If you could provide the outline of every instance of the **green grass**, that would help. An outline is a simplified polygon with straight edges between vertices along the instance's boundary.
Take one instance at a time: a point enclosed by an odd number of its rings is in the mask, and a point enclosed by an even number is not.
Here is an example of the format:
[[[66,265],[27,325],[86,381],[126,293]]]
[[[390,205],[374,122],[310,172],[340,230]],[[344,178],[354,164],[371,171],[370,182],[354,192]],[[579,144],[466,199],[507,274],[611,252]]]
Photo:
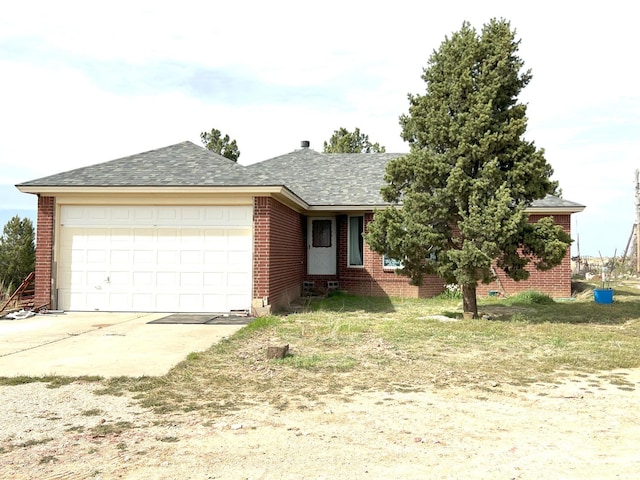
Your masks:
[[[95,376],[87,376],[73,377],[49,375],[47,376],[32,377],[26,376],[0,377],[0,386],[13,386],[38,382],[47,383],[47,388],[58,388],[76,382],[94,382],[96,383],[101,381],[103,377]]]
[[[529,291],[505,300],[492,298],[480,300],[480,311],[486,318],[445,322],[429,318],[435,314],[461,318],[461,300],[453,295],[431,299],[398,299],[358,297],[340,294],[312,303],[305,312],[290,315],[260,318],[225,341],[184,361],[163,378],[135,380],[116,380],[111,388],[132,390],[144,406],[163,412],[175,410],[200,410],[213,414],[229,412],[245,406],[267,402],[278,408],[286,408],[295,401],[299,403],[315,401],[328,394],[347,397],[354,391],[407,389],[414,390],[429,387],[464,386],[470,388],[482,388],[489,383],[524,385],[542,381],[553,382],[567,372],[607,372],[614,369],[640,367],[640,297],[620,291],[613,305],[597,305],[589,298],[567,302],[555,302],[547,296]],[[282,360],[266,360],[266,347],[271,344],[290,344],[290,354]]]
[[[94,437],[100,437],[110,435],[118,435],[122,433],[127,430],[131,429],[136,428],[135,425],[130,422],[126,421],[121,421],[113,423],[103,423],[96,426],[91,429],[90,432]]]
[[[95,408],[91,409],[85,410],[81,412],[81,415],[86,416],[99,416],[104,414],[105,413],[101,410],[97,408]]]
[[[48,443],[54,440],[52,439],[54,438],[46,437],[47,438],[29,440],[18,445],[16,446],[20,448],[25,448],[37,445],[40,445]]]
[[[428,299],[406,299],[355,297],[341,293],[311,303],[303,312],[282,316],[271,316],[257,319],[231,337],[203,352],[193,353],[163,377],[101,379],[98,394],[121,395],[128,392],[145,407],[161,412],[198,410],[208,415],[226,414],[242,408],[268,403],[279,409],[301,408],[329,394],[347,399],[356,391],[417,391],[428,388],[461,387],[480,390],[496,384],[527,385],[538,382],[556,382],[567,374],[598,374],[598,380],[628,390],[637,387],[610,372],[617,369],[640,368],[640,290],[634,285],[616,286],[612,305],[595,304],[587,286],[583,285],[586,293],[570,301],[558,302],[536,292],[525,292],[507,299],[489,298],[479,300],[480,319],[462,320],[462,300],[454,294]],[[289,355],[279,360],[266,359],[267,346],[290,344]],[[132,427],[109,424],[101,427],[105,434]],[[434,320],[433,315],[448,317],[456,321]],[[13,381],[21,383],[31,380],[22,378]]]

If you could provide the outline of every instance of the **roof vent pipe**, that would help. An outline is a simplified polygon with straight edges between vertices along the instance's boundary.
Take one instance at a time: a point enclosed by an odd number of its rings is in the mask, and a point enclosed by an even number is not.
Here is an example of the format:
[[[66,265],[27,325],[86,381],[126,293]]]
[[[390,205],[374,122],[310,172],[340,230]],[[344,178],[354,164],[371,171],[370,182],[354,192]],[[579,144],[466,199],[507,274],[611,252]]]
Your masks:
[[[308,140],[305,140],[301,141],[301,147],[304,148],[309,148],[310,146],[310,142]]]

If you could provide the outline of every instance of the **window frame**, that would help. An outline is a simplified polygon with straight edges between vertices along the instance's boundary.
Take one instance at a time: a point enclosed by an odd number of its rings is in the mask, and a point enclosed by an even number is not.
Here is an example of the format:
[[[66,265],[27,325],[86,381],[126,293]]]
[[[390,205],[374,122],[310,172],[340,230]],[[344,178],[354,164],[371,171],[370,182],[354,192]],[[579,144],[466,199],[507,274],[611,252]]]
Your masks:
[[[396,260],[391,258],[385,254],[383,254],[382,257],[382,266],[384,270],[395,270],[402,269],[403,267],[403,262],[400,260]]]
[[[313,219],[311,222],[311,246],[314,248],[332,248],[332,223],[330,219]],[[320,229],[321,225],[323,227],[321,232]]]
[[[365,230],[364,225],[364,215],[349,215],[347,222],[347,267],[351,268],[364,269],[364,240],[363,235]],[[359,246],[361,259],[359,264],[352,264],[352,219],[360,219],[359,231],[361,229],[359,236]]]

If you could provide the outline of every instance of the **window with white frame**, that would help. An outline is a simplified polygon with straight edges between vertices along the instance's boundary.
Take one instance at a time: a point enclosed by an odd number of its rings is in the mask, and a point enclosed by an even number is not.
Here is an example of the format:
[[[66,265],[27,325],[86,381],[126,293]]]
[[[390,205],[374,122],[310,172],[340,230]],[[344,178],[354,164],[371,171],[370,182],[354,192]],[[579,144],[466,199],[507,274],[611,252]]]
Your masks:
[[[399,269],[403,268],[403,263],[401,260],[393,259],[385,254],[382,256],[383,268],[386,269]]]
[[[348,265],[351,267],[362,267],[364,258],[364,241],[363,237],[364,229],[364,216],[350,216],[348,224]]]
[[[382,257],[383,269],[400,269],[404,268],[403,261],[389,257],[387,254],[383,254]],[[431,252],[426,260],[433,262],[437,259],[435,252]]]

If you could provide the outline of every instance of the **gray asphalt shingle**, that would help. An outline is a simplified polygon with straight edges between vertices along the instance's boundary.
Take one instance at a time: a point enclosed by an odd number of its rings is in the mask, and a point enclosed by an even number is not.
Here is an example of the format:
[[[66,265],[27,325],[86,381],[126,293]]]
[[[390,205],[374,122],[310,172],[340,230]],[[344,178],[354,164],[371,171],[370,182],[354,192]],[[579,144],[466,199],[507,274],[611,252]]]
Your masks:
[[[25,182],[17,186],[32,187],[149,187],[260,186],[285,186],[309,205],[318,207],[379,206],[386,205],[379,193],[384,181],[385,166],[391,160],[405,155],[400,153],[344,154],[326,154],[317,152],[309,148],[304,148],[245,167],[188,141],[178,144]],[[533,202],[533,207],[564,208],[583,207],[576,203],[552,196]]]
[[[20,186],[100,186],[104,187],[123,186],[210,186],[247,185],[247,178],[243,167],[232,161],[213,152],[187,141],[178,144],[142,153],[45,177],[20,184]]]
[[[248,166],[247,169],[254,178],[266,179],[272,178],[285,185],[310,205],[319,206],[332,206],[385,205],[379,191],[384,184],[384,175],[386,164],[392,159],[404,155],[399,153],[355,154],[323,154],[307,148],[303,148],[290,153]]]

